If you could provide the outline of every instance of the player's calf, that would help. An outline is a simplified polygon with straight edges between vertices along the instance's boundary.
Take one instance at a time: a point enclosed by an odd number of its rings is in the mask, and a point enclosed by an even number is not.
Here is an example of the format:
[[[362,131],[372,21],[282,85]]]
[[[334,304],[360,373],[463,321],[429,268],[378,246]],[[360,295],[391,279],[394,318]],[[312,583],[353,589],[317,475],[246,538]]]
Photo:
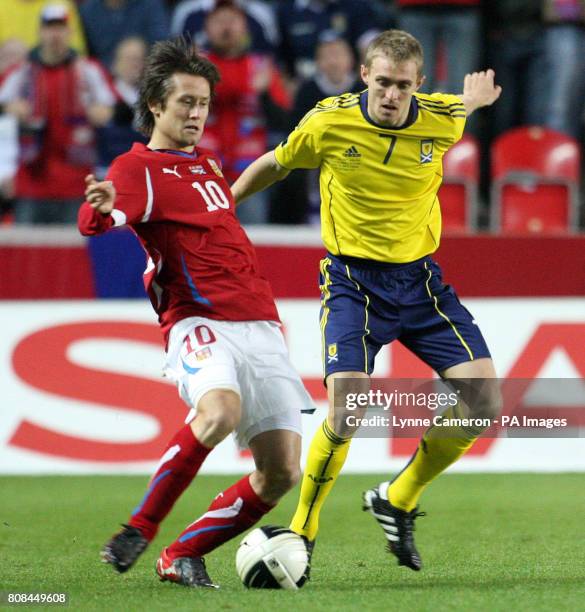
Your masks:
[[[250,481],[251,484],[261,499],[270,504],[274,504],[297,484],[300,478],[300,468],[298,464],[294,465],[289,465],[273,466],[269,469],[258,469],[250,475]]]

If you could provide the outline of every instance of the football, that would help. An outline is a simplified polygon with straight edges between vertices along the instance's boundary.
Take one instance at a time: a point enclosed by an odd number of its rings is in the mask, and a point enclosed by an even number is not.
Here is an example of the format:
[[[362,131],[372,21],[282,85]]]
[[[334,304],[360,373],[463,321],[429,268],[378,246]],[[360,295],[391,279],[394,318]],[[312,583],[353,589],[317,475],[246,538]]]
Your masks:
[[[236,567],[238,575],[245,586],[249,588],[284,589],[297,590],[306,582],[309,557],[308,552],[304,541],[301,537],[287,528],[268,525],[257,528],[248,533],[239,545],[236,555]]]

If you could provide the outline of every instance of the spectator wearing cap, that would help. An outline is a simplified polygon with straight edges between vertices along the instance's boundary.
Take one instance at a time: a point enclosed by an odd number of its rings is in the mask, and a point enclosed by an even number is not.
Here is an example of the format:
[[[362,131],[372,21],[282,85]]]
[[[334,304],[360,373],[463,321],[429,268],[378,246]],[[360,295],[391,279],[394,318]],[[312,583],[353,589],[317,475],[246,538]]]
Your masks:
[[[105,125],[110,119],[116,98],[106,74],[97,62],[80,57],[70,46],[69,14],[64,5],[48,5],[42,10],[40,22],[40,45],[32,50],[26,60],[9,71],[0,87],[0,102],[6,110],[17,118],[19,123],[20,157],[15,183],[15,222],[20,223],[64,223],[75,222],[79,203],[83,200],[84,178],[91,170],[95,161],[95,126]]]
[[[246,17],[248,30],[250,37],[250,50],[257,53],[274,54],[278,47],[280,39],[274,10],[270,3],[263,0],[234,0],[234,4],[242,10]],[[205,48],[208,44],[205,28],[205,17],[218,5],[218,0],[184,0],[176,5],[171,22],[171,31],[173,35],[189,35],[198,47]]]
[[[249,33],[245,13],[236,5],[229,1],[219,2],[207,16],[205,26],[208,43],[207,57],[218,67],[221,75],[200,145],[214,150],[222,160],[222,170],[229,183],[233,182],[248,165],[268,149],[268,125],[273,129],[291,107],[291,100],[276,66],[269,55],[249,51]],[[267,211],[266,195],[262,193],[255,201],[247,202],[238,208],[238,215],[243,223],[261,223],[266,221]]]
[[[84,0],[80,10],[89,48],[90,55],[98,59],[111,70],[116,49],[122,40],[131,37],[141,37],[149,46],[159,40],[163,40],[169,38],[169,16],[163,0]]]
[[[47,4],[47,0],[0,0],[0,45],[10,39],[19,39],[26,45],[27,49],[31,49],[39,44],[39,31],[38,26],[41,13]],[[59,4],[63,5],[69,16],[69,25],[71,32],[70,46],[81,55],[86,55],[86,44],[82,26],[75,0],[59,0]]]
[[[389,14],[377,0],[281,0],[278,4],[278,19],[281,41],[279,56],[284,62],[290,76],[300,78],[309,78],[315,73],[315,52],[320,34],[327,30],[331,30],[348,41],[359,57],[372,39],[389,25]]]

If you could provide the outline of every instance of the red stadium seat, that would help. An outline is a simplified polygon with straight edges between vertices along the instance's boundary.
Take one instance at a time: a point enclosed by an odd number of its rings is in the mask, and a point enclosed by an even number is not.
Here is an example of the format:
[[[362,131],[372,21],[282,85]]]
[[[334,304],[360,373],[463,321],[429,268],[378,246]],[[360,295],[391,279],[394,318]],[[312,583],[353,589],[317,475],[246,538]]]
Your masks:
[[[462,139],[447,152],[443,159],[443,182],[439,192],[439,198],[441,205],[443,231],[462,232],[475,229],[477,224],[477,195],[480,169],[479,164],[479,146],[477,140],[469,135],[464,135]]]
[[[578,143],[572,138],[561,133],[541,127],[521,127],[510,130],[498,137],[492,146],[492,178],[491,225],[493,231],[509,233],[555,233],[576,230],[578,222],[578,194],[580,163],[580,152]]]

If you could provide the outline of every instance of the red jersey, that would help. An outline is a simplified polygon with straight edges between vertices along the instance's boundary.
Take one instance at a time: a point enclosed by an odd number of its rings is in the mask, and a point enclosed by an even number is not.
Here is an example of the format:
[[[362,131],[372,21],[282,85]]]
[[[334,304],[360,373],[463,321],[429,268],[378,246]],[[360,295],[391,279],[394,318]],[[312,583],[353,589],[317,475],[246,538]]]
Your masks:
[[[236,216],[233,197],[214,153],[197,147],[193,154],[167,151],[153,151],[143,144],[135,143],[130,151],[115,159],[106,178],[112,181],[116,191],[114,209],[110,215],[101,215],[85,201],[80,210],[78,224],[82,235],[93,235],[105,232],[112,227],[127,224],[135,231],[149,258],[144,275],[145,286],[158,317],[166,340],[171,327],[178,321],[191,316],[200,316],[227,321],[279,320],[270,285],[260,274],[255,251]]]

